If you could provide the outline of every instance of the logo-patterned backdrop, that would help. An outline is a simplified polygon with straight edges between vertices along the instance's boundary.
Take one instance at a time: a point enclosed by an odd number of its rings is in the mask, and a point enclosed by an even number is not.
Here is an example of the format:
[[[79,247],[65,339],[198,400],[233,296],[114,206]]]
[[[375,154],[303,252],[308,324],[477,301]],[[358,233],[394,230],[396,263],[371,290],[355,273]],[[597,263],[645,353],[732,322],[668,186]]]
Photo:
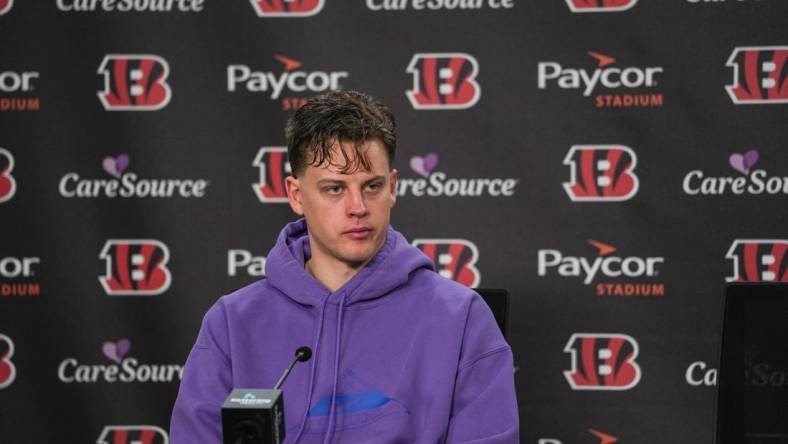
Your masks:
[[[390,105],[398,119],[400,142],[395,166],[401,173],[393,224],[435,261],[441,274],[470,286],[507,288],[512,294],[509,339],[514,350],[523,443],[710,443],[723,286],[726,280],[787,281],[788,124],[788,3],[778,0],[79,0],[0,0],[0,440],[4,443],[166,443],[169,418],[183,364],[205,311],[224,293],[263,277],[265,257],[282,225],[294,218],[283,198],[283,178],[288,172],[283,130],[287,116],[309,96],[337,88],[366,91]]]

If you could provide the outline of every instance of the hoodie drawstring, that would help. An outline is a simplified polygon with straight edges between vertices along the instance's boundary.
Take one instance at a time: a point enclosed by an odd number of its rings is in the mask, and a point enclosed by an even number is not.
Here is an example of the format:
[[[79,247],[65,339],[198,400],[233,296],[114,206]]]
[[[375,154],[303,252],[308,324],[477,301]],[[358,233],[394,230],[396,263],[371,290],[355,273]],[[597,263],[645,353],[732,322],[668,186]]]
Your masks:
[[[320,319],[314,341],[312,346],[313,356],[307,393],[307,400],[299,428],[293,443],[296,444],[304,431],[306,421],[311,403],[313,387],[318,359],[317,352],[322,333],[326,309],[326,305],[328,298],[326,297],[320,307]]]
[[[336,393],[338,385],[339,363],[339,357],[341,337],[343,312],[346,294],[347,293],[343,292],[339,302],[336,329],[336,335],[334,357],[334,380],[332,389],[332,393],[329,412],[329,420],[325,436],[324,437],[323,444],[328,444],[330,441],[333,434],[333,428],[335,416]]]

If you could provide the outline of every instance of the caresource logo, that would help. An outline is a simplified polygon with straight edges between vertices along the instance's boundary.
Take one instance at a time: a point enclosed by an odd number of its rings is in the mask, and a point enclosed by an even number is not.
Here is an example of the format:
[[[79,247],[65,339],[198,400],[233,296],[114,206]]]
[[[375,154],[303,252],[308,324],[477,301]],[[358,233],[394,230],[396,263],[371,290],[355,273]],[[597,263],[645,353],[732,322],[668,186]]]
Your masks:
[[[412,244],[422,251],[435,265],[437,272],[444,277],[469,287],[474,288],[478,286],[481,279],[481,275],[476,265],[479,258],[479,251],[475,244],[470,241],[462,239],[413,239]]]
[[[417,11],[428,10],[432,11],[445,10],[479,10],[483,9],[500,10],[504,10],[514,8],[515,4],[515,0],[366,0],[366,4],[367,8],[373,11],[401,11],[410,9]]]
[[[427,196],[434,197],[477,197],[481,196],[498,197],[509,197],[514,195],[516,186],[519,181],[513,178],[461,178],[449,177],[446,173],[436,170],[440,157],[434,153],[428,153],[423,156],[413,156],[410,160],[409,167],[422,178],[400,178],[397,183],[397,196],[404,196],[411,195],[417,197]]]
[[[551,273],[557,273],[560,277],[580,278],[586,286],[590,284],[600,275],[616,280],[612,282],[597,282],[594,287],[596,296],[645,297],[663,297],[665,291],[664,284],[659,282],[638,282],[643,278],[649,278],[658,276],[660,265],[664,264],[665,258],[660,256],[648,257],[630,256],[624,257],[612,254],[618,250],[614,246],[594,240],[588,240],[589,244],[598,250],[598,256],[591,259],[584,257],[569,256],[556,249],[542,249],[538,251],[538,275],[543,277]]]
[[[147,239],[111,239],[106,241],[98,257],[106,262],[106,273],[98,278],[106,294],[114,296],[143,296],[158,295],[164,293],[171,284],[172,278],[170,270],[166,266],[171,255],[168,248],[162,241]]]
[[[735,239],[731,245],[725,257],[733,261],[733,275],[725,279],[729,282],[788,282],[788,240],[782,239]]]
[[[14,343],[9,337],[1,333],[0,334],[0,389],[6,388],[14,382],[16,375],[16,369],[11,359],[14,353]]]
[[[167,434],[161,427],[150,425],[112,425],[110,426],[105,426],[97,440],[97,444],[169,444],[169,439]]]
[[[258,16],[263,18],[272,17],[306,17],[315,15],[321,11],[324,5],[324,0],[250,0],[253,7]]]
[[[413,74],[413,89],[406,91],[406,95],[413,107],[418,110],[441,110],[464,109],[470,108],[478,102],[481,94],[481,88],[476,80],[479,70],[479,65],[474,57],[465,53],[418,53],[413,56],[405,72]]]
[[[705,361],[695,361],[689,365],[685,373],[685,379],[688,385],[697,387],[700,386],[705,386],[709,387],[717,385],[718,374],[718,370],[709,366]]]
[[[772,390],[777,389],[784,389],[788,388],[788,370],[783,363],[750,358],[745,360],[744,365],[744,383],[748,388],[753,390],[762,389]],[[718,385],[718,369],[711,367],[706,361],[695,361],[689,365],[685,373],[685,380],[688,385],[696,387],[712,387]]]
[[[622,68],[613,65],[617,62],[614,57],[596,52],[588,51],[588,55],[597,61],[597,68],[593,70],[565,68],[559,63],[554,61],[538,62],[538,88],[543,90],[556,87],[560,89],[581,90],[584,97],[590,97],[599,87],[608,90],[642,90],[656,87],[658,83],[657,76],[665,70],[660,66],[638,67],[631,66]],[[648,107],[663,106],[663,95],[659,93],[641,94],[628,94],[616,93],[612,94],[598,94],[594,96],[595,108]]]
[[[102,354],[112,363],[108,364],[80,364],[78,360],[72,357],[64,359],[58,367],[58,379],[64,383],[114,383],[118,382],[127,383],[167,383],[182,379],[183,366],[171,364],[151,364],[141,363],[138,359],[131,357],[126,357],[131,348],[131,342],[125,338],[115,341],[107,341],[102,346]]]
[[[172,92],[167,80],[169,73],[169,66],[166,60],[159,56],[147,54],[108,54],[104,58],[97,72],[104,76],[104,90],[97,93],[99,99],[105,110],[110,111],[155,111],[164,108],[171,100]]]
[[[0,148],[0,203],[10,200],[14,195],[16,191],[16,181],[11,173],[14,167],[14,158],[10,152],[4,148]]]
[[[0,0],[0,15],[2,15],[6,13],[10,10],[13,5],[13,0]]]
[[[739,174],[733,175],[708,176],[701,169],[691,170],[684,178],[682,185],[683,191],[689,195],[725,195],[729,194],[740,195],[744,194],[755,195],[788,195],[788,177],[771,176],[763,169],[755,169],[755,165],[759,159],[759,152],[753,149],[742,153],[734,152],[728,158],[729,166]]]
[[[576,333],[571,336],[563,351],[571,355],[571,369],[563,373],[572,390],[585,390],[614,391],[629,390],[637,385],[641,377],[641,370],[635,359],[640,351],[637,341],[629,335],[617,333]]]
[[[573,145],[562,162],[570,167],[570,181],[562,184],[572,202],[614,202],[630,200],[637,192],[639,187],[639,180],[634,171],[637,161],[636,153],[630,148],[622,145]]]
[[[119,155],[105,157],[102,163],[102,167],[105,173],[112,177],[111,179],[90,179],[81,177],[75,172],[69,172],[61,178],[58,189],[61,196],[65,198],[178,198],[203,198],[210,181],[203,179],[153,179],[141,178],[135,173],[126,171],[130,164],[130,156],[124,153]]]
[[[304,95],[308,96],[328,91],[334,91],[342,89],[341,80],[349,77],[349,71],[324,71],[316,70],[310,71],[299,69],[304,64],[297,60],[281,55],[275,55],[274,59],[282,64],[283,72],[265,71],[256,71],[244,64],[232,64],[227,66],[227,91],[233,93],[240,90],[244,90],[251,93],[263,93],[268,94],[271,100],[277,100],[285,94],[296,94],[300,97],[290,97],[284,96],[281,101],[283,110],[288,111],[297,109],[305,103],[307,99]]]
[[[71,0],[56,0],[57,9],[63,12],[118,12],[122,13],[131,12],[150,12],[154,13],[181,12],[199,12],[203,11],[206,0],[107,0],[100,1]]]
[[[634,7],[638,0],[565,0],[570,9],[573,13],[596,12],[616,12],[630,9],[630,8]]]
[[[751,47],[736,47],[727,61],[726,66],[733,67],[733,84],[724,86],[735,105],[760,104],[771,104],[788,103],[788,55],[788,46],[755,46]]]
[[[287,147],[277,146],[270,147],[261,147],[251,165],[259,169],[259,181],[252,184],[252,188],[255,194],[261,203],[284,203],[288,202],[285,184],[286,177],[291,174],[291,167],[287,157]]]

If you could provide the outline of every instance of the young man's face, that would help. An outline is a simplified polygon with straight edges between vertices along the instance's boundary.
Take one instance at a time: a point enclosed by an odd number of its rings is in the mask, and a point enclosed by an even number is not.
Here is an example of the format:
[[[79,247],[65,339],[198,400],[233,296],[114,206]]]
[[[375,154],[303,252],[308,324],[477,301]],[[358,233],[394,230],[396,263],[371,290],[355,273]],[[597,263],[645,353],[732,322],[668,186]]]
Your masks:
[[[359,169],[349,174],[340,173],[344,162],[340,149],[347,155],[351,165],[355,165],[355,150],[351,142],[335,143],[332,148],[331,162],[317,167],[309,164],[298,178],[287,177],[287,189],[289,202],[294,212],[305,217],[309,232],[313,258],[331,261],[338,261],[352,268],[362,267],[378,252],[385,240],[390,218],[390,211],[396,200],[397,171],[390,168],[389,161],[383,144],[376,138],[364,143],[361,148],[369,161],[370,170]]]

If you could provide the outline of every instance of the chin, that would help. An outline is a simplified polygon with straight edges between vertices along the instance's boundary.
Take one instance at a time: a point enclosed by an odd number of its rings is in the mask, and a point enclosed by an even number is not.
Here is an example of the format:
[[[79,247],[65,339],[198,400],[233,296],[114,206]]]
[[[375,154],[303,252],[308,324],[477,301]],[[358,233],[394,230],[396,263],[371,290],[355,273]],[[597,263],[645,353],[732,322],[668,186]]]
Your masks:
[[[371,251],[366,251],[364,252],[349,252],[346,254],[342,255],[342,259],[347,263],[359,265],[364,263],[368,261],[373,255]]]

